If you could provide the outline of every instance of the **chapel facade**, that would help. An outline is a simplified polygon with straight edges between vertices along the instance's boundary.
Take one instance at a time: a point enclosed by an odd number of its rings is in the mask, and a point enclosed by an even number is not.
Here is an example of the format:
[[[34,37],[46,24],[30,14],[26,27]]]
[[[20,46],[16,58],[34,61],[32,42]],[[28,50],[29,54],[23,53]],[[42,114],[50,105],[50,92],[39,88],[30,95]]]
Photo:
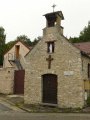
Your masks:
[[[25,57],[26,61],[27,61],[28,65],[25,71],[25,78],[24,97],[25,103],[30,104],[37,104],[52,105],[57,106],[61,108],[76,107],[81,107],[81,108],[85,105],[85,101],[89,95],[89,91],[90,89],[89,87],[85,88],[85,82],[86,80],[89,84],[89,77],[90,79],[88,65],[90,62],[90,57],[75,46],[63,35],[63,28],[61,25],[61,20],[64,20],[64,17],[61,11],[59,11],[50,13],[44,15],[46,19],[46,26],[43,30],[43,36],[41,40],[38,43]]]

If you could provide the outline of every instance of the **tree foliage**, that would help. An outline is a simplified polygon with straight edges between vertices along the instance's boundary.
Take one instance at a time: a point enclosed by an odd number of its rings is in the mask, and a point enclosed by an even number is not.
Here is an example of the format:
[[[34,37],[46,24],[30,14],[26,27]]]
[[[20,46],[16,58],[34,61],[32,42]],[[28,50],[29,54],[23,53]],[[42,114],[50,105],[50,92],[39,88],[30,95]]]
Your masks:
[[[31,38],[29,38],[25,35],[21,35],[17,37],[16,40],[8,42],[6,45],[6,50],[7,50],[15,44],[17,40],[20,40],[24,42],[27,46],[31,46],[31,47],[35,46],[42,37],[40,36],[39,36],[32,41],[29,39]]]
[[[79,37],[70,38],[72,37],[69,38],[71,42],[72,41],[73,43],[77,43],[81,42],[79,38]]]
[[[88,22],[88,26],[83,29],[80,33],[79,37],[77,37],[71,38],[70,36],[70,40],[74,43],[78,42],[76,43],[81,42],[90,42],[90,22]]]
[[[36,37],[32,43],[33,46],[35,46],[39,41],[40,40],[43,38],[40,36],[37,37],[37,39]]]
[[[40,39],[43,37],[39,36],[32,41],[29,39],[31,38],[29,38],[25,35],[21,35],[17,37],[16,40],[22,40],[25,44],[29,46],[33,46],[37,44]]]
[[[82,40],[84,42],[88,41],[86,42],[90,41],[90,22],[88,22],[88,26],[84,28],[84,30],[80,32],[80,37],[79,35],[80,40]]]
[[[17,37],[16,40],[20,40],[24,42],[27,46],[32,46],[32,42],[31,42],[30,38],[29,38],[25,35],[21,35]]]
[[[12,41],[11,41],[6,44],[7,48],[7,50],[11,47],[16,43],[16,40]]]
[[[5,44],[6,36],[4,32],[5,32],[4,28],[2,27],[0,27],[0,65],[3,65],[3,56],[6,51],[15,44],[17,40],[21,40],[27,45],[32,47],[35,46],[42,37],[40,36],[36,38],[32,41],[29,39],[31,38],[29,38],[25,35],[21,35],[16,38],[16,40],[8,42],[9,43]]]
[[[4,28],[2,27],[0,27],[0,65],[4,64],[3,63],[3,55],[6,50],[5,42],[6,38],[6,36],[4,32],[5,32]]]

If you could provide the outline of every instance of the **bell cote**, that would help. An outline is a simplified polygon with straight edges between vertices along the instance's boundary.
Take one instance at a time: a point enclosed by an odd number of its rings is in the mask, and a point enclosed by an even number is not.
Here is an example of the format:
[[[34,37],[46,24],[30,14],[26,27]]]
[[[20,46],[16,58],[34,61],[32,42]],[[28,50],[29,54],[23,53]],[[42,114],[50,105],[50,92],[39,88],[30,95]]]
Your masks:
[[[64,17],[61,11],[57,11],[57,12],[48,13],[44,15],[46,18],[46,27],[54,27],[58,25],[59,26],[61,26],[61,20],[64,20]]]

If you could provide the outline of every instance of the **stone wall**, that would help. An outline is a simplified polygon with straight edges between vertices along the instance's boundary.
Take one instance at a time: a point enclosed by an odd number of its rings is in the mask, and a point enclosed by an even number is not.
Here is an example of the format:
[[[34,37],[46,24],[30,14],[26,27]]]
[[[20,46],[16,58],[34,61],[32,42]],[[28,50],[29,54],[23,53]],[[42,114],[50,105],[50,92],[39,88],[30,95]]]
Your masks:
[[[57,27],[49,27],[51,28],[44,29],[44,35],[43,37],[35,47],[31,51],[26,57],[27,63],[28,61],[28,66],[26,70],[25,77],[25,95],[24,97],[25,103],[31,104],[35,104],[42,103],[42,98],[43,90],[42,81],[43,83],[42,75],[47,74],[54,74],[58,76],[58,88],[57,86],[58,91],[57,95],[58,103],[58,107],[83,107],[84,105],[84,83],[82,75],[82,66],[81,53],[79,49],[78,49],[69,42],[64,36],[60,35],[60,32],[59,32]],[[55,45],[55,50],[53,54],[50,54],[53,59],[54,59],[51,63],[51,69],[48,69],[48,63],[46,60],[47,57],[48,59],[49,53],[47,53],[47,45],[46,41],[54,41],[52,40],[56,40]],[[73,73],[70,76],[69,74],[67,75],[64,73],[68,73],[71,72]]]
[[[0,93],[9,94],[13,93],[13,89],[14,79],[14,68],[12,67],[8,67],[10,68],[1,68],[0,71]]]
[[[88,75],[88,64],[90,64],[90,59],[88,57],[87,60],[85,56],[82,56],[82,65],[83,69],[82,67],[83,76],[83,80],[89,80]]]
[[[84,84],[85,83],[89,83],[86,85],[89,86],[89,88],[87,87],[85,87],[85,84],[84,85],[85,90],[87,93],[87,97],[89,97],[90,96],[90,78],[88,78],[88,64],[90,64],[90,59],[88,57],[87,60],[85,56],[82,56],[82,69]]]

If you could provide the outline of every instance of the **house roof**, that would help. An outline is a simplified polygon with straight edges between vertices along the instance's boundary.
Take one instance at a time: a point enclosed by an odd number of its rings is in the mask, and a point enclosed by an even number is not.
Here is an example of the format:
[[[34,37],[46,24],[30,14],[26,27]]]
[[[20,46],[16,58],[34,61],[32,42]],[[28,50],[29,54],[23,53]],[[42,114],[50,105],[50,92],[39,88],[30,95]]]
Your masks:
[[[86,42],[78,43],[74,43],[74,44],[68,39],[64,36],[62,35],[65,39],[75,47],[81,51],[81,54],[90,59],[90,54],[89,54],[84,50],[80,48],[78,44],[87,43],[89,48],[90,48],[90,42]],[[88,45],[88,43],[89,43],[89,44]],[[89,50],[90,52],[90,49]]]
[[[74,45],[82,51],[89,55],[90,55],[90,42],[83,42],[81,43],[74,43]]]
[[[25,43],[20,40],[17,40],[15,44],[4,53],[4,55],[8,53],[13,47],[15,45],[19,42],[21,42],[27,49],[31,50],[33,48],[31,48],[25,44]]]

